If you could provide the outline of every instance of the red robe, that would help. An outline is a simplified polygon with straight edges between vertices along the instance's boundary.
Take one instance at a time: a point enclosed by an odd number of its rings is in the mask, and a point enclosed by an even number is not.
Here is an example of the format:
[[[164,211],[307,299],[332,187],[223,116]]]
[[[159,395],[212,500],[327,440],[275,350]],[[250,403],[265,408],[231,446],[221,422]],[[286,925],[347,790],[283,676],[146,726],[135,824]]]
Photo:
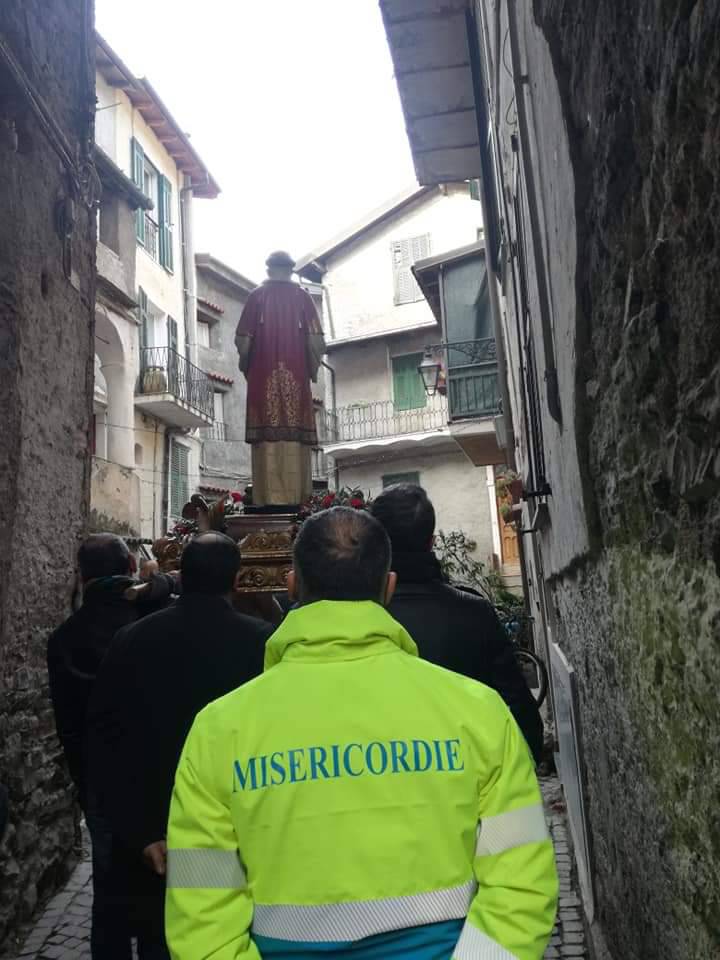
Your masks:
[[[311,296],[295,282],[268,280],[250,294],[239,321],[236,338],[239,346],[244,335],[251,337],[249,357],[246,364],[247,398],[246,441],[251,444],[279,441],[292,441],[311,446],[318,445],[310,382],[318,372],[311,351],[312,337],[323,333]]]

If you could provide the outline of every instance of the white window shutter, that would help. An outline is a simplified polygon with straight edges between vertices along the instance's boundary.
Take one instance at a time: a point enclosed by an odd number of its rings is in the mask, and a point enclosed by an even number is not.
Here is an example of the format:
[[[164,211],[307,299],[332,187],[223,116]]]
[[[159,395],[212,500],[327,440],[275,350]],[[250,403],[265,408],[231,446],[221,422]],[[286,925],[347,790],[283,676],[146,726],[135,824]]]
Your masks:
[[[399,241],[395,241],[391,244],[394,278],[394,301],[396,305],[415,302],[423,298],[422,294],[411,269],[412,265],[416,262],[430,256],[430,233],[420,236]]]

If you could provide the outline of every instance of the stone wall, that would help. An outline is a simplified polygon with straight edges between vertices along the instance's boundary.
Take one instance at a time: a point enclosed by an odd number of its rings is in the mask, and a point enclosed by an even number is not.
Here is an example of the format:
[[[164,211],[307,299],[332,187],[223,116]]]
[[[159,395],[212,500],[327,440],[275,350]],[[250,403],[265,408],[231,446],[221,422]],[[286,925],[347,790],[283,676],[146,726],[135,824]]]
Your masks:
[[[0,779],[10,791],[10,824],[0,852],[0,945],[11,940],[15,927],[65,877],[74,844],[75,821],[68,781],[61,762],[47,690],[45,650],[48,633],[69,613],[75,554],[86,516],[89,490],[88,432],[92,391],[95,217],[84,201],[88,173],[67,168],[89,156],[94,108],[93,70],[88,39],[92,24],[91,0],[5,0],[0,7],[0,36],[45,104],[48,119],[41,122],[0,58],[0,415],[0,553],[4,569],[0,581]],[[57,228],[64,223],[65,241]]]
[[[647,0],[629,5],[597,0],[529,0],[526,5],[549,46],[562,107],[563,127],[554,136],[568,138],[574,181],[554,184],[557,194],[564,188],[576,214],[576,393],[563,429],[575,431],[590,524],[589,552],[551,578],[549,592],[556,609],[556,638],[567,653],[579,677],[597,915],[614,958],[629,960],[660,956],[675,960],[716,956],[720,950],[720,730],[716,705],[720,674],[720,303],[717,287],[720,136],[720,7],[700,0]]]

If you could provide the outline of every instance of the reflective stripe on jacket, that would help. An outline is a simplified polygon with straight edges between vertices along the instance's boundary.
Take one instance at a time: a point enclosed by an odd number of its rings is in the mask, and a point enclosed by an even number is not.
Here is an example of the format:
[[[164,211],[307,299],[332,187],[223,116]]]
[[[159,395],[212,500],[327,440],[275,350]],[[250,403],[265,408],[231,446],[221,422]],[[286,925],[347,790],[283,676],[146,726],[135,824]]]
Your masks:
[[[291,959],[346,957],[351,945],[353,960],[400,957],[476,960],[541,960],[553,926],[558,891],[554,859],[529,750],[502,699],[487,687],[418,659],[410,635],[377,604],[320,602],[292,611],[267,644],[265,674],[206,708],[196,718],[177,771],[168,838],[167,940],[175,960],[233,960],[273,956]]]

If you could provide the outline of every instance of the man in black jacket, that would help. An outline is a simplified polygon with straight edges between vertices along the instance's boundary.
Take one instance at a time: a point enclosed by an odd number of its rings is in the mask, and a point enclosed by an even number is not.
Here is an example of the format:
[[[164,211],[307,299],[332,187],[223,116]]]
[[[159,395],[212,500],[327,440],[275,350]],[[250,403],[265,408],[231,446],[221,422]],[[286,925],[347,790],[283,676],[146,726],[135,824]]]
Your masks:
[[[265,642],[273,629],[266,623],[238,613],[231,606],[232,592],[239,573],[240,555],[236,543],[221,533],[207,533],[195,538],[184,550],[181,561],[182,596],[174,606],[146,618],[120,632],[100,674],[90,708],[91,743],[90,747],[91,779],[99,794],[101,807],[112,826],[114,843],[121,845],[133,874],[132,886],[140,898],[139,913],[132,919],[139,934],[139,958],[168,958],[163,931],[165,835],[176,766],[195,715],[210,702],[262,673]]]
[[[94,960],[131,960],[130,932],[125,922],[126,912],[119,904],[115,891],[119,866],[112,857],[110,835],[88,786],[86,747],[88,706],[100,667],[118,630],[165,605],[175,587],[174,577],[161,574],[153,577],[146,596],[137,602],[129,602],[125,597],[125,590],[136,583],[134,558],[120,537],[106,533],[90,535],[78,551],[78,566],[83,588],[83,604],[49,637],[47,651],[48,675],[57,731],[80,804],[85,815],[92,842],[94,898],[92,918],[91,947]]]
[[[432,549],[435,526],[434,508],[424,489],[414,484],[398,484],[385,489],[373,502],[371,512],[384,526],[391,540],[393,554],[392,567],[398,576],[398,586],[388,609],[392,616],[406,628],[416,643],[422,658],[493,687],[504,699],[524,735],[536,761],[540,760],[543,744],[543,725],[537,705],[529,690],[514,656],[512,645],[491,605],[480,596],[454,588],[444,579],[439,562]]]

